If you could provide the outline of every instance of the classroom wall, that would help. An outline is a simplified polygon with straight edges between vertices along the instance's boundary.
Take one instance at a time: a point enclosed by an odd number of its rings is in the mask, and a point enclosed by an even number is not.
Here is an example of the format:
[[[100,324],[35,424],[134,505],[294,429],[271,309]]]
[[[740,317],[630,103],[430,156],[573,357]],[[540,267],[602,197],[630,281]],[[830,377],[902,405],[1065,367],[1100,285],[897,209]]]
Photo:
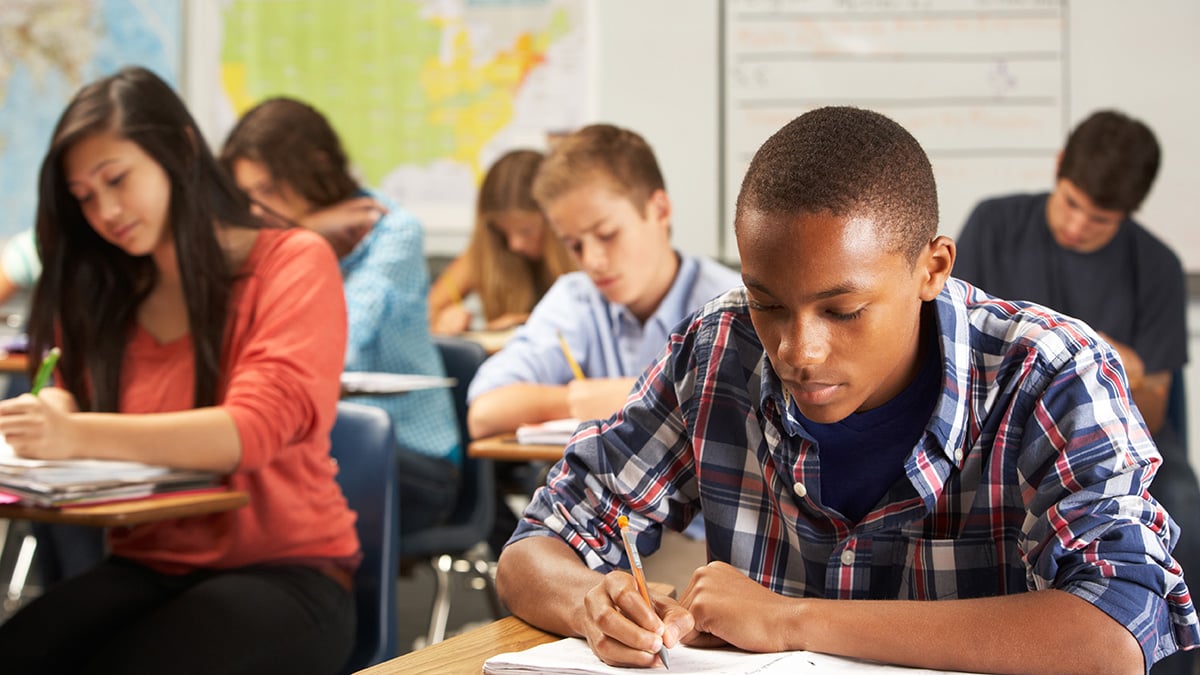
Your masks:
[[[722,208],[729,212],[734,194],[721,201],[720,39],[720,0],[595,0],[593,7],[596,80],[595,117],[640,130],[655,145],[676,204],[677,239],[690,251],[737,259],[733,241],[722,242]],[[1190,272],[1200,272],[1200,229],[1194,226],[1192,186],[1200,153],[1200,134],[1195,132],[1195,105],[1200,102],[1200,87],[1194,73],[1200,70],[1200,41],[1192,39],[1200,23],[1200,3],[1190,0],[1157,0],[1151,3],[1131,3],[1124,0],[1065,1],[1067,83],[1064,92],[1065,130],[1096,109],[1114,106],[1146,121],[1155,131],[1165,151],[1157,183],[1138,215],[1145,225],[1173,246]],[[1054,175],[1054,150],[1045,152],[1045,180],[1034,185],[1021,175],[982,189],[986,193],[1050,188]],[[968,206],[987,194],[970,194],[941,201],[965,206],[944,212],[941,232],[956,237]],[[775,9],[823,5],[820,0],[774,0],[762,3]],[[940,0],[898,9],[899,13],[944,5],[960,8],[963,3]],[[843,14],[856,3],[834,3]]]

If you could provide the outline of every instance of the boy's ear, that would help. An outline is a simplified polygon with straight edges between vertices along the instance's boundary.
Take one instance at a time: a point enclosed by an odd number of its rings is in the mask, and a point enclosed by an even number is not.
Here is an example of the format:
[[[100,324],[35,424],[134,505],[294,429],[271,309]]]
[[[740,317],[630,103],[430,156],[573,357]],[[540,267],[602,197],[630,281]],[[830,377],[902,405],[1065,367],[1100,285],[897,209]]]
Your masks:
[[[931,301],[939,295],[946,281],[951,275],[956,254],[956,249],[953,240],[948,237],[939,235],[929,242],[918,259],[917,270],[920,276],[920,285],[919,296],[922,301]]]
[[[671,205],[669,197],[664,190],[658,189],[651,194],[647,204],[647,214],[652,220],[669,222],[671,215]]]

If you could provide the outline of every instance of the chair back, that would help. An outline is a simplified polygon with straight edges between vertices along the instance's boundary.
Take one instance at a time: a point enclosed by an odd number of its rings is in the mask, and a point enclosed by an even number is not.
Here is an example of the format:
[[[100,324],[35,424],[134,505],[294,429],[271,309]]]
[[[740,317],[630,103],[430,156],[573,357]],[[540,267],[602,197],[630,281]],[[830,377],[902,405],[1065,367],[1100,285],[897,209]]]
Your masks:
[[[479,367],[487,357],[487,353],[478,343],[462,338],[442,336],[434,336],[434,342],[442,358],[447,376],[456,380],[452,391],[459,435],[464,457],[461,486],[455,511],[444,525],[406,534],[400,544],[402,556],[409,557],[463,552],[488,537],[495,519],[495,481],[493,468],[488,460],[466,458],[466,447],[470,439],[467,427],[467,391],[471,380]]]
[[[397,656],[398,632],[396,571],[399,563],[398,546],[399,499],[397,485],[395,440],[390,416],[380,408],[340,400],[331,437],[331,455],[338,463],[337,480],[350,506],[357,514],[356,526],[363,557],[354,579],[357,608],[357,624],[355,646],[344,672],[351,673]]]
[[[1168,395],[1165,423],[1173,428],[1178,437],[1182,447],[1186,450],[1188,446],[1188,413],[1186,397],[1185,370],[1181,367],[1172,371],[1172,380]]]

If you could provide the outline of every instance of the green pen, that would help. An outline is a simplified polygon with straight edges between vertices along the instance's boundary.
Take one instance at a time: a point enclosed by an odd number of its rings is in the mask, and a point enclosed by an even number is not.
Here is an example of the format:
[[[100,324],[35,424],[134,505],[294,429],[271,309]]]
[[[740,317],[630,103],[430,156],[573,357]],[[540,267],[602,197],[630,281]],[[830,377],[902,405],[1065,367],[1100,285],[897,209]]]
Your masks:
[[[55,369],[57,362],[61,355],[61,350],[57,347],[53,347],[49,351],[39,366],[32,384],[31,393],[36,396],[39,392],[48,382],[51,374]]]

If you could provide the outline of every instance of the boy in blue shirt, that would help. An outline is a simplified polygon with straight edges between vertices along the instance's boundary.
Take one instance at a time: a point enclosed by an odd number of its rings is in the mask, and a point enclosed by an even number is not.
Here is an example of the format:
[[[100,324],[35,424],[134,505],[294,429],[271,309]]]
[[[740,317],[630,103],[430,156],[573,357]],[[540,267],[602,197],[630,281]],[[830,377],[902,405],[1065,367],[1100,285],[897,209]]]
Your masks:
[[[855,108],[821,108],[796,118],[768,140],[751,161],[738,199],[735,223],[745,285],[709,303],[670,336],[665,353],[645,372],[618,416],[582,425],[499,560],[498,591],[514,614],[546,630],[584,637],[605,662],[633,666],[652,666],[660,646],[729,644],[752,651],[803,649],[921,667],[984,672],[1134,672],[1200,640],[1196,616],[1180,567],[1169,553],[1179,532],[1146,490],[1161,460],[1133,405],[1118,355],[1086,325],[1037,305],[999,300],[951,277],[955,243],[937,234],[937,199],[932,170],[916,139],[889,118]],[[663,528],[681,529],[703,512],[710,560],[677,597],[655,596],[653,611],[641,599],[628,569],[616,522],[628,515],[642,553],[655,551]]]
[[[619,409],[639,373],[652,362],[673,326],[711,298],[740,283],[736,273],[715,262],[677,252],[670,244],[671,206],[654,152],[643,138],[630,130],[597,123],[557,140],[534,179],[533,194],[552,228],[579,265],[581,271],[563,275],[537,304],[530,317],[505,348],[485,362],[471,382],[469,424],[472,437],[477,438],[515,430],[519,425],[569,417],[584,419],[607,417]],[[585,377],[577,378],[565,356],[560,334]]]

